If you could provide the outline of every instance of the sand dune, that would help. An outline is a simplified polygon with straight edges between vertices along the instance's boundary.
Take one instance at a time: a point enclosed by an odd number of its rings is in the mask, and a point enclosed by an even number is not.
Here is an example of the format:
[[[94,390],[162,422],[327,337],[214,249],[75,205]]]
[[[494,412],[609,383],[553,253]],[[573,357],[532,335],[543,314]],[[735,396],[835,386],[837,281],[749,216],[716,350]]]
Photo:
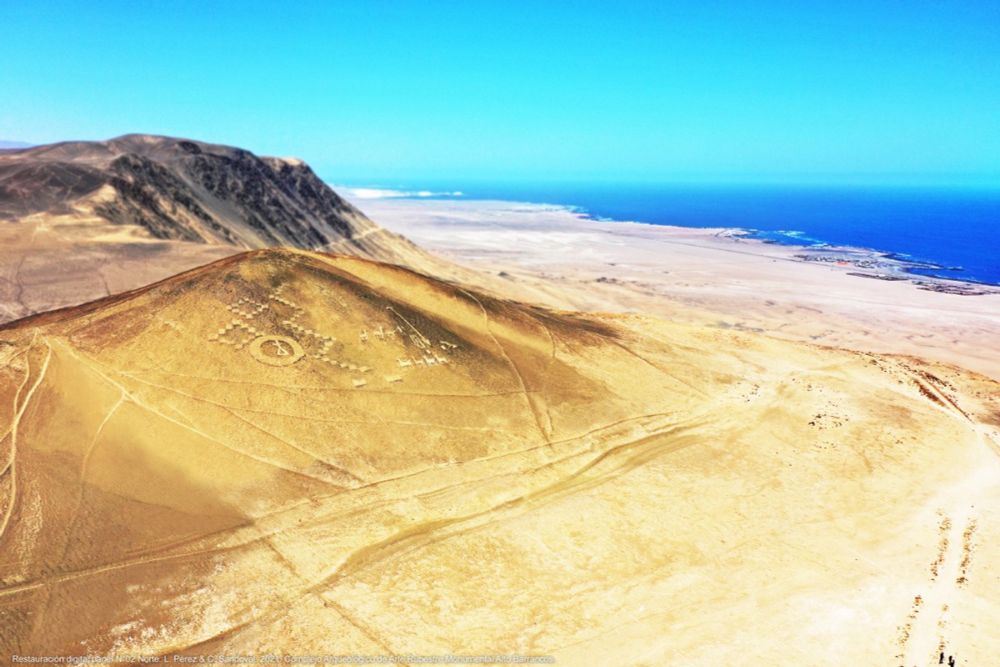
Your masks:
[[[580,315],[521,304],[374,261],[288,250],[239,254],[143,289],[7,325],[0,339],[0,654],[138,653],[143,654],[534,654],[572,665],[924,665],[944,649],[975,665],[997,656],[1000,538],[1000,393],[994,380],[906,357],[836,350],[738,331],[623,315]]]

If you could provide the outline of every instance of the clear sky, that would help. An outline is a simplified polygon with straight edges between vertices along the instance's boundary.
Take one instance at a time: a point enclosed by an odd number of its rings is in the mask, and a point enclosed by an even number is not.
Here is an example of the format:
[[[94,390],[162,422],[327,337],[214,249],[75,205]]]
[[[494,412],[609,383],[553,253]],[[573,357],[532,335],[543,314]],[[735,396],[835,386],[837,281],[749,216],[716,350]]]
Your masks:
[[[675,181],[884,181],[1000,183],[1000,1],[930,1],[646,2],[261,2],[9,1],[0,4],[0,139],[46,142],[72,138],[99,139],[129,132],[169,134],[237,145],[262,153],[303,157],[328,178],[342,182],[548,179]]]

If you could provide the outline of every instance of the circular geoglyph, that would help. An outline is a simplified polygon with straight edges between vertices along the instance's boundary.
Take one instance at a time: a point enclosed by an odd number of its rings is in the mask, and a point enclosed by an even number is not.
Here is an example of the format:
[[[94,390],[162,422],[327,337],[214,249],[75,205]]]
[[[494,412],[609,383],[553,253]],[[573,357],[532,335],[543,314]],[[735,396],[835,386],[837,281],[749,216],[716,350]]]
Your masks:
[[[249,346],[249,352],[256,360],[262,363],[275,366],[287,366],[294,363],[304,356],[304,351],[300,344],[292,338],[284,336],[261,336],[251,342]]]

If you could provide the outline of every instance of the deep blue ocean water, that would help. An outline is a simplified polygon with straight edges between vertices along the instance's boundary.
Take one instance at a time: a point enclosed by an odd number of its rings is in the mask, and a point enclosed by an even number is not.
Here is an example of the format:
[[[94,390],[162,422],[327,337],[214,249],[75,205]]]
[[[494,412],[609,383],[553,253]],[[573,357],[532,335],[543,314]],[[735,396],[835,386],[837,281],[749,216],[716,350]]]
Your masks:
[[[1000,285],[1000,189],[945,188],[714,186],[679,186],[566,184],[468,185],[450,183],[444,190],[462,190],[462,199],[493,199],[565,205],[598,219],[623,220],[693,227],[734,227],[752,230],[754,236],[779,243],[795,245],[844,245],[881,251],[906,260],[934,265],[911,269],[913,273]]]

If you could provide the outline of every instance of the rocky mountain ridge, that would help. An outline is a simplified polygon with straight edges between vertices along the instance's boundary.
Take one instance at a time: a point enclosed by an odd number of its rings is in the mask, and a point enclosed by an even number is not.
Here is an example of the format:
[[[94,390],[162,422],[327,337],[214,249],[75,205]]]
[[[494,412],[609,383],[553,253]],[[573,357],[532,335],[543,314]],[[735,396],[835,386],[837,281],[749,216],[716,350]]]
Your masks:
[[[331,249],[392,261],[415,249],[399,237],[384,231],[331,189],[301,160],[258,156],[244,149],[177,138],[132,134],[101,142],[68,142],[0,152],[0,220],[17,221],[45,215],[63,222],[100,222],[139,228],[139,234],[156,239],[232,245],[242,248],[288,246],[306,249]]]

